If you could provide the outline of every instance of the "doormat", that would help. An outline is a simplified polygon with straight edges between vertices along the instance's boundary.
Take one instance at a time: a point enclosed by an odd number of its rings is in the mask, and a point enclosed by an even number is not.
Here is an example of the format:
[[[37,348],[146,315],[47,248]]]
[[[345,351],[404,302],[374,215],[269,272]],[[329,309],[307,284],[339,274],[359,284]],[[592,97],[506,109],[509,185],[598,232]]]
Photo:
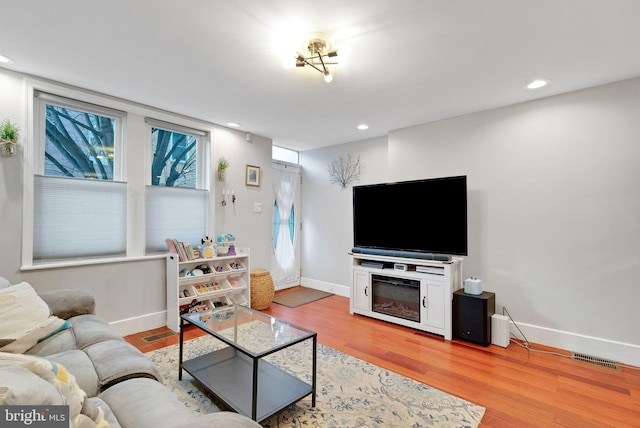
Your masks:
[[[334,295],[331,293],[309,288],[302,288],[292,292],[279,294],[274,297],[273,302],[282,305],[293,308]]]

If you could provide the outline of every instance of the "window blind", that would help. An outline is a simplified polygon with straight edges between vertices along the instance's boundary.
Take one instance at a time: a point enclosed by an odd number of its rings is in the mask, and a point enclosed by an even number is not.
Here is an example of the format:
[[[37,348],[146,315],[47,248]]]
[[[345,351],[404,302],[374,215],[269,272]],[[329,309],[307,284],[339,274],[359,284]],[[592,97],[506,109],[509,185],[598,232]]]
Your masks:
[[[127,187],[125,182],[120,182],[34,175],[34,221],[33,260],[122,255],[126,255],[126,235],[127,213],[126,198]]]
[[[145,193],[145,223],[146,227],[145,244],[147,253],[151,252],[168,251],[165,240],[170,237],[179,241],[196,245],[200,244],[202,238],[207,232],[208,204],[209,192],[204,190],[158,186],[146,186]]]

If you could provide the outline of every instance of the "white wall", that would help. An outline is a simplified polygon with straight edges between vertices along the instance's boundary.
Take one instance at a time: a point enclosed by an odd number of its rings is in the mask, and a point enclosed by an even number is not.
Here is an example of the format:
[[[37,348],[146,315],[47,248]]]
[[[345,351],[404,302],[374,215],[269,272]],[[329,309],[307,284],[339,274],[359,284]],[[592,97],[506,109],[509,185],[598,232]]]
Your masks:
[[[271,140],[255,135],[250,135],[250,141],[246,141],[245,132],[240,133],[227,129],[222,128],[215,131],[216,150],[215,161],[221,156],[226,158],[230,163],[224,182],[218,181],[216,185],[219,189],[234,189],[236,197],[236,204],[228,200],[228,205],[223,207],[221,203],[222,197],[221,191],[217,191],[215,195],[216,203],[215,226],[217,233],[233,233],[236,238],[237,246],[248,246],[251,252],[250,263],[252,269],[264,269],[269,270],[273,253],[271,233],[272,227],[272,217],[274,198],[272,189],[271,152]],[[246,168],[247,164],[261,167],[261,185],[257,187],[245,185]],[[254,212],[254,203],[261,203],[263,212]]]
[[[343,189],[338,185],[329,183],[328,165],[335,159],[341,157],[346,158],[350,153],[353,159],[360,155],[361,171],[360,180],[355,184],[367,184],[387,181],[387,139],[384,137],[300,153],[303,174],[301,190],[302,220],[301,247],[302,285],[336,293],[345,296],[349,296],[349,284],[351,260],[348,254],[353,247],[352,200],[352,188]]]
[[[486,290],[496,292],[498,314],[505,306],[531,341],[633,364],[640,365],[640,314],[636,306],[640,298],[640,133],[640,78],[614,84],[391,132],[388,138],[388,157],[379,163],[367,162],[367,170],[385,171],[389,181],[459,175],[468,175],[469,254],[464,263],[464,275],[483,278]],[[305,271],[305,276],[322,277],[340,286],[349,285],[349,271],[344,268],[347,249],[351,247],[352,235],[345,236],[352,217],[347,192],[340,194],[339,213],[329,213],[325,198],[311,201],[305,196],[304,223],[314,225],[314,253],[331,254],[322,263],[333,272]],[[336,149],[331,148],[307,153],[302,156],[306,182],[321,183],[323,171],[317,164],[326,164]],[[341,152],[361,153],[366,161],[369,147],[358,142],[340,147]],[[316,243],[315,236],[335,236],[336,229],[342,232],[329,243]],[[339,192],[324,184],[326,195]]]
[[[31,137],[27,121],[27,94],[25,80],[32,77],[0,69],[0,121],[8,118],[19,123],[22,133],[16,156],[9,158],[0,157],[0,270],[0,275],[15,283],[26,281],[32,284],[36,290],[49,290],[68,287],[86,288],[96,296],[96,312],[113,324],[121,334],[129,334],[165,325],[166,297],[166,271],[164,258],[142,257],[123,262],[30,270],[23,270],[21,266],[23,207],[23,172],[29,151],[25,150]],[[253,135],[249,143],[244,133],[205,122],[181,118],[189,122],[196,122],[213,131],[212,157],[215,162],[219,156],[227,156],[231,162],[225,183],[217,181],[214,175],[210,180],[213,210],[210,214],[216,230],[207,232],[212,236],[225,232],[235,233],[239,246],[251,247],[252,267],[269,267],[271,254],[270,247],[271,213],[269,207],[273,200],[271,185],[271,140]],[[130,111],[127,121],[129,137],[127,151],[129,164],[143,165],[145,151],[139,142],[144,141],[147,130],[144,120],[145,114],[168,121],[172,114],[121,100],[114,100],[123,105],[123,110]],[[129,215],[139,218],[143,215],[143,186],[132,184]],[[244,180],[246,164],[262,166],[263,175],[261,187],[247,187]],[[236,203],[221,209],[221,188],[234,188],[237,199]],[[261,216],[252,213],[253,201],[259,201],[267,208]],[[130,174],[128,179],[140,183],[145,171],[141,169]],[[69,88],[74,91],[92,96],[91,92],[76,88]],[[142,231],[129,231],[135,235],[143,236]],[[60,84],[37,79],[53,86]],[[215,175],[215,165],[211,169]]]

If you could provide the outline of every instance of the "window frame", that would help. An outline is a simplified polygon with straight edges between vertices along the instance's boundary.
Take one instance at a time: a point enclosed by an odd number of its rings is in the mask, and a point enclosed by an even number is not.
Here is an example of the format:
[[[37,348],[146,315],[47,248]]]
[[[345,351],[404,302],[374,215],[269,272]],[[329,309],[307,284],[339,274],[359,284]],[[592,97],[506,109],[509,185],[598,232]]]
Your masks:
[[[207,157],[211,140],[210,133],[197,129],[148,117],[146,117],[145,122],[148,127],[149,145],[148,143],[149,157],[149,163],[146,180],[146,185],[151,185],[151,171],[150,171],[153,154],[151,150],[151,136],[153,128],[158,128],[167,131],[190,135],[196,137],[196,185],[195,190],[210,190],[210,184],[207,179],[210,169],[210,162]]]
[[[146,117],[145,122],[148,128],[147,134],[149,138],[148,141],[149,164],[145,171],[146,175],[145,202],[145,218],[149,209],[150,193],[155,194],[160,193],[152,188],[176,189],[175,192],[170,191],[162,193],[172,194],[171,198],[175,198],[179,200],[187,194],[191,194],[191,198],[199,199],[202,192],[206,192],[205,204],[207,208],[205,211],[205,217],[211,218],[208,214],[211,210],[211,201],[210,182],[206,178],[210,176],[211,164],[209,153],[210,143],[210,133],[197,129],[148,117]],[[153,156],[152,145],[152,133],[154,128],[161,129],[167,131],[188,135],[196,138],[196,180],[194,188],[189,187],[158,185],[152,185],[151,166]],[[143,226],[145,231],[144,242],[144,254],[154,254],[155,250],[149,247],[151,241],[147,235],[148,230],[146,221]],[[209,224],[205,224],[205,230],[211,230]],[[176,214],[167,212],[169,218]],[[177,231],[184,228],[176,227]],[[209,223],[206,219],[204,223]]]
[[[199,186],[208,191],[213,187],[214,178],[210,175],[212,159],[211,153],[216,125],[211,123],[183,116],[123,99],[34,77],[24,77],[24,85],[26,120],[26,127],[22,134],[24,139],[23,152],[23,176],[22,203],[23,213],[21,271],[27,271],[76,266],[126,262],[166,257],[166,253],[146,255],[145,250],[145,209],[144,198],[140,198],[146,185],[150,184],[151,150],[151,133],[146,131],[145,119],[150,116],[157,117],[159,121],[202,131],[205,135],[203,144],[198,144],[199,160],[205,165],[198,173],[201,177]],[[98,108],[97,114],[102,114],[106,111],[123,113],[120,129],[120,147],[114,147],[114,156],[116,149],[121,154],[117,172],[114,158],[114,179],[118,178],[127,183],[127,221],[126,255],[121,256],[55,260],[34,264],[33,255],[34,220],[34,178],[41,164],[44,169],[44,148],[40,151],[39,137],[44,129],[43,125],[46,120],[39,108],[45,109],[36,100],[36,93],[44,93],[85,106]],[[207,219],[207,230],[213,230],[215,217],[211,214]],[[209,213],[215,214],[214,197],[209,197]]]
[[[126,112],[78,100],[73,99],[38,90],[34,90],[34,108],[37,116],[37,125],[34,130],[34,143],[35,155],[34,159],[35,163],[34,167],[37,174],[46,175],[44,170],[46,143],[45,135],[46,121],[46,106],[49,104],[102,116],[110,118],[115,120],[114,145],[113,177],[111,181],[126,181],[124,165],[124,128],[126,124]]]

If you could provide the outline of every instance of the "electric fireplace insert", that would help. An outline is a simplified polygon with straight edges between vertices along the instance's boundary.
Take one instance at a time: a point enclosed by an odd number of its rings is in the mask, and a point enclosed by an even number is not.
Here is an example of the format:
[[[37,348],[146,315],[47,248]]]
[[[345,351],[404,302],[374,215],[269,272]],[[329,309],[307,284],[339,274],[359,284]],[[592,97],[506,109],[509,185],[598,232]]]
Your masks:
[[[372,275],[372,308],[374,312],[405,319],[416,322],[420,322],[420,280],[385,276],[381,275]]]

